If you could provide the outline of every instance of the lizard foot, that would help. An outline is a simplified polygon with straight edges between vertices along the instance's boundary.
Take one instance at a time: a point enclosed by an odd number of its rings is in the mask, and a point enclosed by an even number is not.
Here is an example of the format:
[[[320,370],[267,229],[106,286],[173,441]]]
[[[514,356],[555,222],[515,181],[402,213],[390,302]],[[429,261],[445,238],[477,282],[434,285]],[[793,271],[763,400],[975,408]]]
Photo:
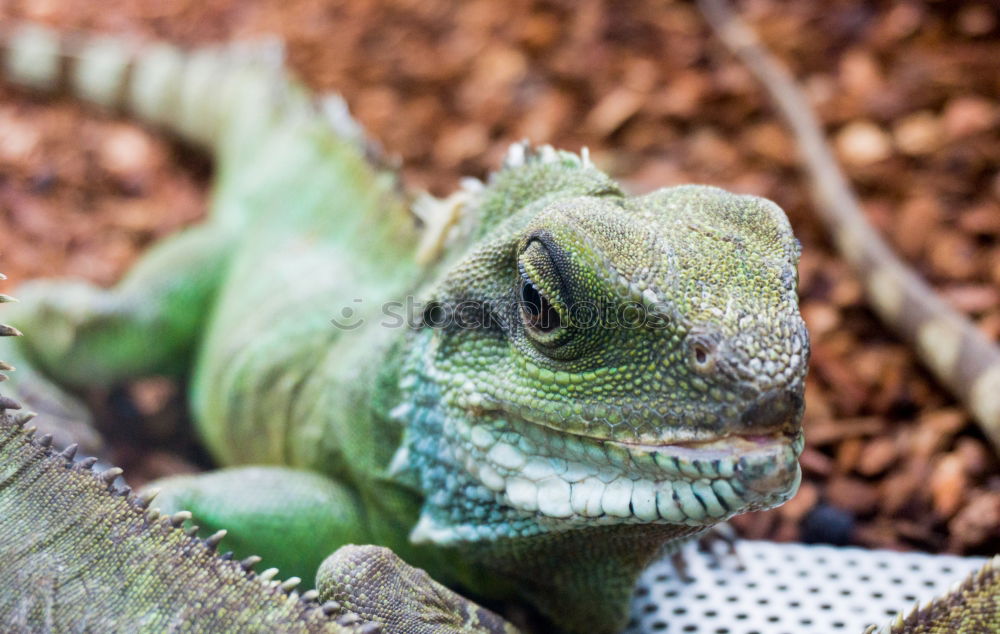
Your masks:
[[[317,575],[317,588],[322,599],[335,602],[360,618],[382,624],[387,632],[405,632],[409,634],[435,633],[476,634],[516,634],[517,630],[498,615],[459,595],[433,580],[425,571],[411,567],[390,550],[385,547],[348,545],[340,548],[324,561]]]

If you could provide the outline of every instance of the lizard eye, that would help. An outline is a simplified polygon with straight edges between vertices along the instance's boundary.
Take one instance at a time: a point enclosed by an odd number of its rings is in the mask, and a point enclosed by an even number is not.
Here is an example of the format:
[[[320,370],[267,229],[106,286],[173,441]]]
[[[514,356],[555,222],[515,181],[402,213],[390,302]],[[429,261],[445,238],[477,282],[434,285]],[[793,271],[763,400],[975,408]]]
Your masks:
[[[527,245],[519,257],[518,266],[520,274],[518,292],[519,313],[526,332],[533,341],[549,349],[559,345],[567,333],[566,307],[562,300],[562,278],[548,249],[539,239],[533,239]]]
[[[520,302],[522,314],[526,325],[542,333],[549,333],[561,326],[561,317],[558,311],[546,297],[527,279],[522,279],[520,294]]]

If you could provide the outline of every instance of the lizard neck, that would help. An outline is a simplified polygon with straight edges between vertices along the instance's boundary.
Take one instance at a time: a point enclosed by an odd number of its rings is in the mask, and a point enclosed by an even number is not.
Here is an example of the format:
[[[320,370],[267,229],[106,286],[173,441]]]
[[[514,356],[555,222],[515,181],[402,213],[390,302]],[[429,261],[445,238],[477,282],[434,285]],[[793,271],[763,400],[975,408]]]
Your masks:
[[[463,560],[475,563],[493,574],[480,575],[471,590],[487,597],[515,593],[539,607],[545,615],[567,624],[567,615],[576,615],[570,626],[580,631],[609,632],[623,628],[631,595],[638,576],[650,562],[688,537],[706,530],[707,524],[656,524],[624,523],[614,517],[588,521],[551,517],[510,507],[488,477],[474,476],[483,465],[476,452],[477,439],[487,428],[497,433],[503,442],[532,453],[532,439],[520,433],[516,424],[485,417],[471,418],[423,369],[422,360],[434,343],[433,332],[413,332],[401,365],[400,404],[391,413],[404,427],[403,441],[390,469],[396,478],[408,483],[424,495],[420,518],[409,535],[412,542],[457,551]]]
[[[639,526],[596,526],[558,533],[546,533],[531,537],[472,543],[460,547],[463,556],[514,582],[518,593],[569,630],[585,632],[620,632],[626,624],[630,602],[639,575],[653,561],[676,550],[684,540],[705,531],[704,527],[647,524]]]

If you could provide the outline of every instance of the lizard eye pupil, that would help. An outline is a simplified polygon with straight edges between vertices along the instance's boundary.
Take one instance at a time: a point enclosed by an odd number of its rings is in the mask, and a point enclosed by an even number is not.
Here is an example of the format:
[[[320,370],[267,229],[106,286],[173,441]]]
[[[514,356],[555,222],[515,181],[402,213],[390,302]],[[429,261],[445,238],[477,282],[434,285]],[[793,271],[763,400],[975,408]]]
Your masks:
[[[520,292],[521,306],[527,325],[543,333],[551,332],[560,326],[561,322],[559,312],[546,297],[537,290],[534,285],[527,281],[522,281]]]

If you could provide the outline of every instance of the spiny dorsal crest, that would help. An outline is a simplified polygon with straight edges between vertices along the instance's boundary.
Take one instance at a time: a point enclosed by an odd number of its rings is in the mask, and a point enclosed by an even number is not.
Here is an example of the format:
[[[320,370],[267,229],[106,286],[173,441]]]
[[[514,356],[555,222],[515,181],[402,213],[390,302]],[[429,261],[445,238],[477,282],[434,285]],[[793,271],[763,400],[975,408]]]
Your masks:
[[[229,567],[245,578],[248,583],[258,584],[265,593],[280,593],[280,600],[299,605],[299,609],[311,619],[320,619],[367,634],[375,634],[382,629],[378,623],[368,622],[336,601],[319,602],[319,592],[310,590],[300,594],[296,588],[301,582],[301,578],[278,579],[278,569],[271,568],[259,573],[253,569],[261,561],[261,557],[251,556],[240,561],[234,560],[231,552],[221,554],[216,550],[228,532],[220,530],[205,538],[197,537],[197,527],[190,525],[192,514],[186,510],[167,515],[151,505],[158,491],[152,489],[141,493],[133,493],[129,487],[119,487],[114,483],[123,472],[119,467],[95,468],[99,460],[92,457],[76,459],[77,445],[71,445],[60,451],[53,448],[51,435],[37,435],[34,427],[24,426],[24,422],[14,417],[0,417],[0,437],[17,439],[39,456],[30,460],[50,463],[70,471],[77,484],[82,477],[93,480],[113,504],[125,504],[147,533],[153,534],[157,532],[174,537],[161,543],[172,543],[186,553],[193,553],[200,549],[208,550],[210,566]]]
[[[425,194],[418,196],[412,206],[412,211],[423,224],[423,233],[417,251],[417,261],[424,266],[437,260],[448,247],[471,234],[474,228],[467,211],[476,206],[486,186],[482,181],[474,178],[466,178],[461,181],[459,189],[448,197],[441,199]],[[490,183],[494,182],[497,174],[531,164],[551,164],[573,169],[585,169],[594,167],[587,147],[583,147],[579,154],[557,149],[550,145],[532,146],[529,141],[523,140],[510,145],[501,164],[501,169],[490,176]]]
[[[435,262],[450,245],[459,241],[470,233],[471,227],[467,220],[466,210],[473,205],[485,186],[480,180],[473,178],[464,178],[460,183],[460,187],[456,192],[445,198],[437,198],[427,193],[417,196],[411,207],[412,212],[420,221],[423,226],[416,257],[419,264],[426,265]]]
[[[977,628],[984,623],[993,623],[997,612],[996,589],[1000,575],[1000,555],[995,555],[977,571],[952,585],[948,592],[924,603],[916,602],[908,613],[898,612],[890,622],[881,626],[869,625],[862,634],[903,634],[919,631],[953,631],[985,631]]]
[[[563,150],[558,150],[549,144],[533,147],[527,139],[514,143],[509,147],[502,163],[502,169],[516,168],[532,162],[545,163],[554,163],[558,162],[568,167],[586,168],[593,167],[589,154],[589,148],[583,146],[579,154]]]
[[[22,336],[21,332],[11,326],[0,323],[0,336],[6,337],[9,336]],[[6,409],[20,409],[20,405],[14,400],[0,396],[0,412]],[[14,367],[0,359],[0,382],[7,380],[7,376],[1,372],[14,370]],[[0,303],[5,303],[18,301],[14,298],[4,294],[0,294]],[[6,276],[0,273],[0,281],[5,280]]]

